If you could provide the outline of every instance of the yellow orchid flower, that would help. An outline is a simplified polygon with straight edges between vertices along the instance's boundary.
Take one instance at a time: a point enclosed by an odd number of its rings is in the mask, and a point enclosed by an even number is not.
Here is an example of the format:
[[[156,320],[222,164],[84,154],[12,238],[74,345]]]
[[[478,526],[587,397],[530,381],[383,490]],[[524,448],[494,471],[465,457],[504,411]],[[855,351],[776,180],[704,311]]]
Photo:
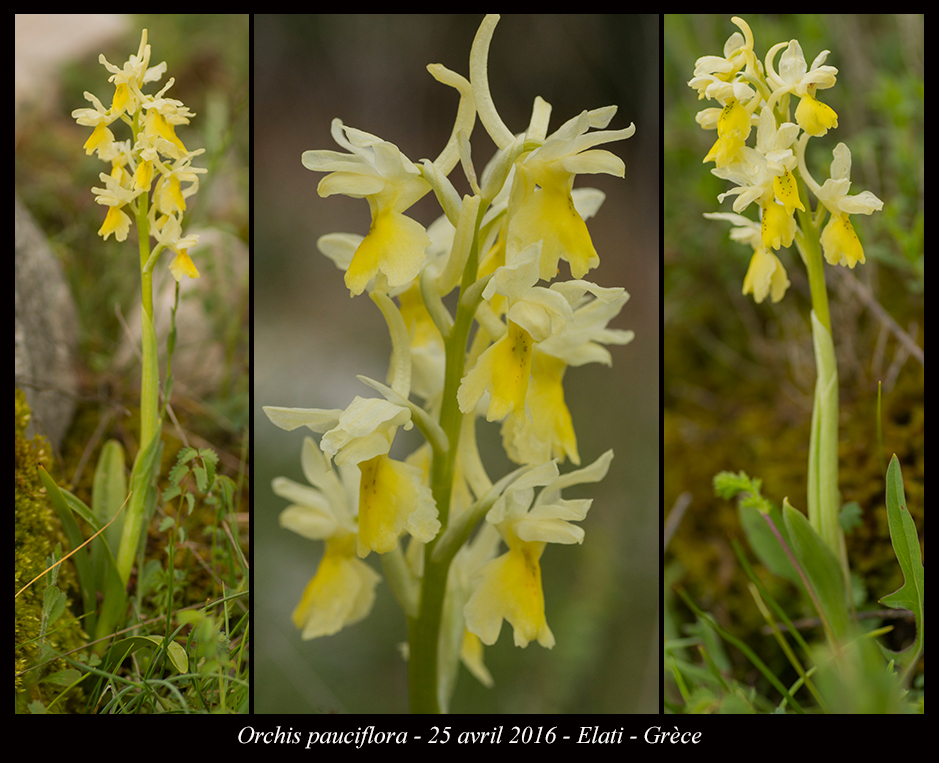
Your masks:
[[[816,90],[834,87],[838,70],[833,66],[823,65],[830,51],[822,51],[813,62],[811,68],[807,66],[800,44],[796,39],[787,43],[779,43],[769,50],[766,59],[766,79],[773,92],[768,104],[769,110],[783,96],[789,93],[795,94],[801,99],[795,114],[797,124],[810,135],[819,136],[826,134],[828,130],[837,126],[837,115],[833,109],[817,99]],[[773,64],[776,52],[785,48],[779,62],[779,72],[774,71]]]
[[[361,558],[373,551],[384,554],[397,547],[399,536],[406,531],[420,541],[430,542],[440,530],[436,505],[429,489],[424,483],[424,473],[418,467],[390,459],[388,455],[399,425],[409,429],[412,425],[408,409],[382,399],[356,397],[345,410],[263,408],[271,421],[282,428],[289,430],[304,426],[314,431],[324,433],[319,446],[326,458],[326,464],[333,460],[337,466],[357,465],[361,471],[357,513],[359,517],[357,551]]]
[[[506,489],[486,516],[486,521],[495,526],[508,547],[507,552],[483,565],[476,573],[474,590],[464,608],[467,629],[478,636],[485,645],[493,645],[497,639],[504,619],[513,626],[515,646],[526,647],[533,639],[546,648],[553,648],[555,639],[546,619],[541,577],[540,560],[548,543],[583,543],[584,530],[571,522],[584,520],[592,500],[562,500],[560,494],[562,489],[572,485],[603,480],[613,456],[612,451],[607,451],[589,466],[561,476],[554,460],[528,471]],[[544,485],[536,500],[533,488]]]
[[[355,518],[358,485],[355,467],[344,467],[341,479],[327,467],[326,460],[312,439],[308,437],[303,442],[301,461],[305,477],[312,487],[300,484],[283,477],[274,478],[273,486],[274,493],[291,503],[280,515],[281,526],[312,540],[325,540],[326,548],[317,570],[305,588],[292,616],[295,626],[302,631],[302,638],[309,639],[332,634],[365,618],[371,611],[375,597],[374,590],[381,577],[356,556],[357,532]]]
[[[363,131],[346,126],[338,119],[333,119],[332,134],[337,143],[348,150],[349,154],[323,150],[305,151],[301,162],[310,170],[330,173],[319,182],[318,193],[324,197],[338,193],[368,200],[372,218],[369,232],[358,246],[346,271],[345,282],[352,296],[361,294],[376,276],[381,276],[386,288],[394,289],[407,284],[415,278],[424,262],[426,248],[431,243],[423,226],[402,213],[430,190],[430,185],[422,178],[420,169],[406,158],[395,145]]]
[[[593,148],[598,145],[628,138],[635,133],[635,125],[619,130],[603,130],[615,114],[615,106],[584,112],[570,120],[545,139],[544,143],[515,165],[515,183],[510,202],[514,209],[508,221],[507,259],[538,241],[542,242],[540,277],[549,281],[557,275],[557,264],[560,259],[568,261],[573,278],[580,278],[600,263],[583,217],[576,207],[572,194],[575,175],[586,173],[605,173],[620,177],[625,176],[625,163],[609,151]],[[602,128],[596,132],[588,133],[590,127]]]
[[[761,225],[741,215],[730,213],[704,213],[706,218],[727,220],[735,225],[730,234],[731,238],[740,243],[749,244],[754,251],[743,284],[742,294],[752,294],[755,302],[760,303],[769,295],[774,303],[781,301],[790,284],[785,268],[775,254],[765,246]]]
[[[883,201],[868,190],[855,195],[847,195],[850,188],[851,150],[842,142],[834,148],[830,177],[820,187],[805,173],[807,183],[813,186],[815,194],[831,213],[831,218],[822,233],[821,241],[825,258],[831,264],[839,264],[854,268],[856,264],[865,262],[863,248],[850,220],[849,214],[864,214],[869,215],[883,208]]]

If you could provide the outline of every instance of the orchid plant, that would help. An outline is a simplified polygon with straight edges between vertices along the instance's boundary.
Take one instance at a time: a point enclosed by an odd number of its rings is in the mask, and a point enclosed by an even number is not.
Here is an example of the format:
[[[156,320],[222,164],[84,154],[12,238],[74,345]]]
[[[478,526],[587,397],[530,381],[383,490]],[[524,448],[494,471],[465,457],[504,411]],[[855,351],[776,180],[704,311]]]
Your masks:
[[[147,84],[161,81],[168,67],[165,61],[151,67],[151,48],[144,28],[138,50],[119,68],[102,55],[98,56],[115,90],[107,107],[92,92],[83,93],[91,108],[78,108],[71,114],[79,125],[94,128],[84,145],[86,155],[95,155],[111,169],[99,175],[102,187],[92,188],[96,202],[108,209],[98,233],[105,241],[113,234],[119,243],[127,240],[132,224],[136,224],[141,284],[141,355],[140,440],[128,487],[123,480],[123,449],[115,442],[108,442],[98,463],[103,485],[109,483],[115,491],[111,500],[94,500],[96,512],[89,511],[76,497],[59,490],[50,480],[46,483],[51,495],[89,520],[98,533],[108,527],[106,561],[98,585],[104,593],[104,603],[93,630],[101,652],[106,646],[105,639],[123,619],[126,605],[126,589],[144,532],[155,504],[162,442],[157,336],[154,328],[153,271],[162,254],[170,250],[174,255],[168,267],[176,281],[177,305],[181,278],[199,278],[199,273],[188,252],[198,244],[198,235],[184,232],[187,201],[199,188],[199,175],[207,171],[191,164],[205,149],[188,150],[175,131],[195,116],[181,101],[166,96],[175,81],[171,77],[157,93],[145,93]],[[168,357],[172,356],[176,320],[169,339]],[[121,125],[130,137],[121,140],[114,134]],[[168,368],[164,396],[168,396],[172,376]]]
[[[484,646],[495,644],[507,619],[517,646],[554,646],[541,580],[541,560],[549,544],[582,543],[590,499],[563,499],[563,489],[604,479],[614,454],[609,450],[582,467],[573,421],[565,401],[563,379],[568,367],[612,362],[606,345],[629,343],[634,333],[608,326],[629,298],[622,287],[604,287],[583,278],[601,263],[584,220],[596,214],[605,197],[599,190],[573,187],[577,174],[625,175],[624,161],[599,146],[631,137],[636,127],[606,129],[616,115],[615,105],[581,112],[549,134],[550,103],[536,97],[528,128],[516,134],[501,119],[489,90],[488,52],[499,15],[486,15],[471,46],[469,79],[436,63],[426,67],[435,80],[458,91],[460,100],[450,139],[436,158],[413,162],[392,143],[333,119],[331,133],[341,150],[309,150],[301,156],[304,167],[325,174],[318,184],[319,196],[339,194],[367,200],[372,220],[368,234],[330,233],[319,238],[318,248],[338,266],[352,298],[366,293],[386,320],[393,347],[387,379],[357,378],[379,396],[355,396],[345,409],[264,407],[269,420],[285,431],[304,427],[320,436],[303,440],[301,462],[308,486],[279,476],[272,489],[290,505],[280,515],[281,526],[326,545],[322,557],[292,616],[304,639],[331,635],[369,616],[380,575],[366,560],[379,555],[384,577],[407,618],[410,711],[434,713],[447,711],[461,661],[484,685],[494,682],[484,663]],[[504,451],[518,467],[494,481],[486,471],[476,443],[477,420],[499,422]],[[477,117],[498,151],[481,173],[476,172],[470,140]],[[398,429],[416,427],[426,441],[402,461],[390,455]],[[427,228],[408,215],[409,208],[432,192],[444,214]],[[461,196],[448,176],[460,165],[472,191]],[[560,277],[562,259],[573,278]],[[564,472],[559,468],[567,459],[577,468]]]
[[[721,104],[698,112],[697,122],[706,129],[716,129],[718,137],[703,161],[715,163],[713,174],[735,185],[717,198],[721,201],[734,196],[733,213],[708,213],[704,216],[733,223],[732,238],[753,248],[753,255],[743,283],[743,294],[752,294],[757,304],[769,296],[775,303],[781,300],[790,284],[785,269],[775,251],[795,243],[808,274],[812,300],[812,326],[818,372],[809,461],[808,515],[812,525],[839,560],[847,580],[848,570],[843,534],[838,523],[837,434],[838,382],[823,262],[852,268],[865,261],[863,248],[850,219],[851,214],[870,214],[881,209],[884,203],[868,190],[850,196],[851,151],[843,142],[834,148],[830,178],[820,186],[811,175],[805,161],[806,145],[811,138],[825,135],[839,124],[836,112],[818,98],[818,91],[834,87],[838,69],[825,64],[829,51],[822,51],[808,67],[798,40],[775,44],[761,62],[754,51],[753,34],[745,21],[735,16],[732,21],[740,30],[727,39],[722,56],[703,56],[696,61],[694,76],[688,83],[700,96]],[[760,210],[757,221],[742,214],[753,204]],[[746,144],[755,126],[755,148]],[[808,193],[818,199],[813,211]],[[791,112],[793,98],[798,99],[794,116]]]
[[[790,284],[785,265],[776,252],[795,244],[808,276],[812,306],[810,317],[817,371],[808,459],[807,518],[785,499],[782,511],[761,494],[761,481],[741,473],[723,472],[714,478],[715,493],[727,499],[742,495],[741,513],[762,517],[744,525],[766,566],[799,584],[817,612],[827,638],[839,681],[856,680],[858,670],[880,675],[884,669],[867,634],[860,638],[852,620],[854,601],[842,522],[838,475],[838,374],[823,264],[852,268],[865,262],[864,250],[850,217],[880,211],[884,203],[868,190],[851,194],[852,151],[840,141],[833,149],[829,177],[821,183],[815,180],[806,160],[807,142],[838,127],[838,114],[822,100],[821,92],[836,85],[838,70],[826,62],[829,51],[822,51],[809,66],[797,39],[772,45],[762,60],[757,56],[752,29],[741,17],[730,19],[739,30],[728,38],[721,54],[698,57],[689,85],[700,97],[717,104],[699,112],[695,120],[705,130],[716,130],[717,137],[702,161],[715,164],[710,172],[732,185],[717,200],[733,199],[732,212],[705,213],[705,217],[732,223],[731,239],[753,249],[741,290],[760,304],[769,296],[773,303],[782,301]],[[887,606],[908,608],[916,617],[918,633],[914,645],[899,654],[882,649],[895,671],[887,682],[863,687],[885,707],[896,708],[922,651],[922,628],[924,572],[914,524],[906,509],[899,463],[895,455],[887,471],[886,507],[894,546],[906,582],[902,589],[880,600]],[[822,710],[832,713],[832,695],[816,688],[811,674],[817,669],[828,670],[827,657],[807,670],[785,642],[764,601],[769,601],[777,616],[795,630],[753,574],[753,595],[800,679],[794,687],[784,687],[757,658],[750,658],[784,698],[780,707],[805,712],[795,692],[804,685]],[[752,652],[684,597],[693,611],[731,644]],[[806,644],[796,632],[793,637],[807,653]],[[682,680],[673,660],[673,672]]]

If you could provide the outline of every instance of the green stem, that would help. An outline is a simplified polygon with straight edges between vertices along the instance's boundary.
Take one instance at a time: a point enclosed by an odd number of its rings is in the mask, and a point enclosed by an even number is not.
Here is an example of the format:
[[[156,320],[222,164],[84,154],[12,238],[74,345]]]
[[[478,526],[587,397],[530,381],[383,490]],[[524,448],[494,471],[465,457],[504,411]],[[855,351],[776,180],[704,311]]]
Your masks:
[[[140,448],[134,466],[131,483],[132,493],[117,558],[117,566],[122,582],[126,585],[137,551],[146,516],[147,492],[153,480],[154,464],[160,463],[154,458],[155,450],[151,446],[159,434],[160,425],[159,406],[159,376],[157,343],[153,320],[153,300],[152,267],[147,267],[151,254],[149,242],[148,192],[143,192],[137,198],[135,212],[138,235],[139,257],[141,277],[141,308],[142,352],[140,410]],[[139,130],[139,111],[134,118],[132,126],[135,144]]]
[[[148,347],[148,340],[156,337],[153,328],[153,294],[151,257],[148,206],[148,190],[138,195],[135,213],[138,236],[139,260],[141,276],[142,367],[140,412],[141,422],[140,447],[144,450],[155,434],[159,425],[158,404],[159,374],[156,346]],[[139,131],[140,109],[134,116],[132,128],[134,142],[136,146]]]
[[[159,426],[158,400],[159,384],[158,356],[155,339],[155,332],[153,320],[153,301],[152,268],[146,267],[150,258],[148,209],[147,194],[141,194],[138,198],[137,223],[140,252],[141,282],[141,301],[142,355],[140,418],[141,425],[140,438],[141,449],[145,447],[156,434]]]
[[[803,232],[799,246],[806,264],[812,301],[812,308],[821,324],[831,334],[831,322],[820,243],[817,230],[811,220],[811,214],[797,211],[800,223],[800,227]]]
[[[812,332],[817,374],[814,396],[808,467],[808,515],[810,523],[823,539],[838,559],[847,579],[848,567],[843,533],[838,522],[840,503],[838,472],[838,382],[837,365],[832,338],[831,322],[820,240],[820,220],[816,221],[810,211],[806,189],[802,178],[798,177],[799,190],[805,211],[797,211],[799,222],[797,244],[806,266],[812,300]]]
[[[424,567],[417,617],[409,618],[409,687],[410,709],[412,713],[439,714],[440,710],[438,694],[438,659],[440,632],[448,572],[452,556],[435,562],[432,557],[437,541],[447,529],[457,447],[463,415],[459,409],[457,394],[464,372],[467,343],[478,301],[464,299],[469,288],[475,283],[478,269],[479,229],[484,209],[480,209],[476,219],[473,240],[464,270],[456,316],[446,341],[445,381],[439,423],[446,436],[446,450],[434,446],[431,469],[431,488],[437,507],[441,530],[436,539],[425,546]]]
[[[432,563],[425,553],[425,563],[418,617],[409,619],[409,696],[411,713],[440,714],[440,709],[437,690],[438,677],[438,646],[449,561],[445,564]]]

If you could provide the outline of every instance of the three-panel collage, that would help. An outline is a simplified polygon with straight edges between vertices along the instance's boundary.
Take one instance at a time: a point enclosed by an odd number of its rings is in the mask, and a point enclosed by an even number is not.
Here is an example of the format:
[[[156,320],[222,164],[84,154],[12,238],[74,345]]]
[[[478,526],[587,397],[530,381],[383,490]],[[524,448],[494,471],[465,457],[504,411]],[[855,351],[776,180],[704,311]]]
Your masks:
[[[631,745],[727,742],[683,714],[924,714],[924,15],[708,14],[15,14],[15,713],[244,715],[224,737],[229,744],[270,746],[587,745],[592,755]],[[556,719],[403,721],[377,715],[560,716]]]

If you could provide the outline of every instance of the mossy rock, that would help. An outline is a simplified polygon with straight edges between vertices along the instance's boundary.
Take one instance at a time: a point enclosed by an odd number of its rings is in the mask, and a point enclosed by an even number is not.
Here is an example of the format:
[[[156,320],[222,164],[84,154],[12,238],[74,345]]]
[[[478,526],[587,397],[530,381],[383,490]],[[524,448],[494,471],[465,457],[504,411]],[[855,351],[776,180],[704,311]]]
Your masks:
[[[58,519],[48,501],[39,476],[39,462],[48,460],[45,441],[39,436],[29,439],[25,437],[25,430],[30,418],[30,411],[22,391],[15,389],[15,559],[14,582],[15,593],[44,571],[48,559],[59,542],[67,550]],[[42,577],[15,598],[15,709],[17,713],[38,709],[37,701],[47,708],[65,687],[56,682],[56,674],[70,666],[61,658],[49,660],[51,656],[81,647],[87,640],[69,606],[47,631],[44,644],[39,642],[46,580]],[[61,565],[56,585],[71,600],[77,598],[74,573],[67,560]],[[84,699],[80,690],[72,689],[66,698],[55,703],[50,712],[80,712]]]

